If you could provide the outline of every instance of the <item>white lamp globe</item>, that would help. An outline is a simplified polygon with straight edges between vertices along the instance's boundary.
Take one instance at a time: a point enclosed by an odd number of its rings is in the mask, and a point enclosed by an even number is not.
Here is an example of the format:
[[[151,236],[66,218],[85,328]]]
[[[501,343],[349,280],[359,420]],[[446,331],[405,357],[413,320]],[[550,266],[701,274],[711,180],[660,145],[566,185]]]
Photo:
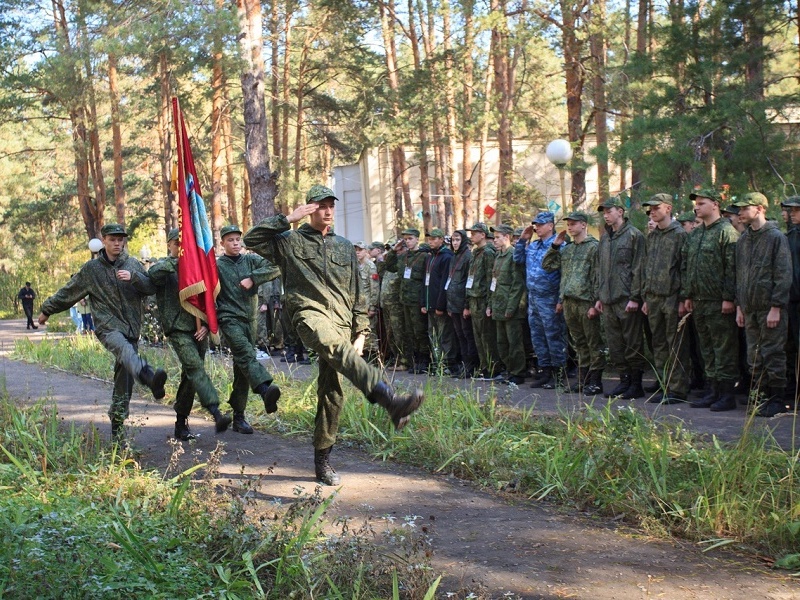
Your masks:
[[[546,156],[549,161],[558,167],[562,167],[570,161],[573,155],[573,151],[569,141],[562,139],[556,139],[548,144],[546,151]]]
[[[92,253],[96,253],[100,251],[103,247],[103,242],[97,238],[92,238],[88,243],[88,247]]]

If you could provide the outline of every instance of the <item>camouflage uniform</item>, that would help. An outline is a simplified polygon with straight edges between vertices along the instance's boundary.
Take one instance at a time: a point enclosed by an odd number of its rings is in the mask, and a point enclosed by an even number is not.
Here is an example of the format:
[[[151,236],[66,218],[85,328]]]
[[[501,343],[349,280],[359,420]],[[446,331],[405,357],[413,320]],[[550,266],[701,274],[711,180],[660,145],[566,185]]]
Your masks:
[[[387,349],[387,359],[398,360],[402,358],[402,349],[403,345],[402,332],[403,317],[402,308],[399,299],[399,293],[400,281],[397,273],[390,272],[383,268],[380,296],[380,304],[388,338]]]
[[[427,331],[427,317],[421,313],[420,304],[424,282],[427,252],[419,247],[413,251],[410,251],[398,256],[394,250],[390,250],[386,259],[386,271],[398,274],[399,282],[399,298],[402,317],[402,321],[400,338],[403,358],[407,364],[427,367],[430,360],[430,349]]]
[[[245,412],[249,389],[254,391],[262,384],[270,385],[273,380],[272,376],[256,358],[255,348],[256,340],[256,314],[257,290],[260,285],[279,276],[279,270],[258,255],[242,253],[237,257],[222,255],[217,258],[217,266],[221,288],[217,298],[217,313],[220,329],[231,349],[234,377],[229,402],[235,414]],[[254,285],[248,290],[244,290],[239,283],[246,278],[252,279]]]
[[[377,353],[378,347],[378,330],[380,281],[375,263],[369,259],[358,263],[361,290],[365,290],[368,314],[372,311],[373,315],[368,317],[370,325],[370,332],[365,343],[365,350],[372,354]]]
[[[513,258],[514,249],[511,247],[504,251],[497,253],[491,273],[491,281],[489,291],[489,308],[491,308],[491,317],[496,326],[499,357],[505,364],[509,377],[524,380],[527,373],[527,367],[523,341],[524,329],[522,321],[526,315],[525,267],[515,262]]]
[[[278,319],[274,318],[278,315],[276,314],[275,307],[280,305],[281,285],[280,276],[271,281],[265,283],[258,287],[257,340],[257,345],[267,351],[269,350],[270,346],[277,347],[282,346]],[[261,306],[266,306],[268,310],[262,311]]]
[[[134,383],[148,363],[138,355],[138,341],[140,337],[143,314],[142,300],[156,291],[140,263],[123,250],[113,263],[109,261],[104,248],[96,258],[85,263],[69,282],[42,304],[41,312],[47,316],[70,309],[78,301],[89,295],[92,304],[97,338],[115,357],[112,403],[108,414],[113,424],[122,422],[129,415],[129,404]],[[115,275],[122,270],[128,271],[132,274],[130,281],[119,281]]]
[[[420,306],[426,310],[429,341],[435,364],[450,367],[454,367],[458,357],[457,347],[451,319],[446,315],[447,305],[447,293],[445,288],[453,253],[448,247],[443,245],[437,250],[431,250],[427,255],[425,263],[425,277],[420,298]],[[439,230],[434,230],[443,238],[444,234]],[[444,314],[439,315],[437,311]]]
[[[491,274],[495,259],[496,251],[492,245],[487,244],[482,248],[474,248],[468,269],[465,285],[467,304],[470,311],[475,342],[479,358],[480,370],[484,375],[488,375],[495,369],[498,359],[496,336],[496,328],[494,320],[486,316],[491,278]]]

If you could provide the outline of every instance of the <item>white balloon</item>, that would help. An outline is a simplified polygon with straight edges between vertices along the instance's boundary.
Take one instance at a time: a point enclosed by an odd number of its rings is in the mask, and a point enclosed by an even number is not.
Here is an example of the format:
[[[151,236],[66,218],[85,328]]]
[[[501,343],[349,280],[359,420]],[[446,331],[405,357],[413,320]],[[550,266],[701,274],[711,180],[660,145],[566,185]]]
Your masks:
[[[103,247],[103,242],[97,238],[93,238],[88,242],[88,246],[91,252],[96,253],[100,251]]]

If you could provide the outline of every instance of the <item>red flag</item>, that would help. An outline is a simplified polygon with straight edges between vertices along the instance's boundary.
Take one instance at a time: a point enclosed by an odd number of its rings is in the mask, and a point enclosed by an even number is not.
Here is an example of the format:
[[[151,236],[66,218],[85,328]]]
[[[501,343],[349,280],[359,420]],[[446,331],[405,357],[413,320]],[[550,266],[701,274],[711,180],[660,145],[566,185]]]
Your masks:
[[[487,219],[491,219],[496,213],[496,211],[492,206],[487,204],[484,208],[484,214]]]
[[[218,328],[215,300],[220,290],[214,247],[213,236],[209,225],[204,202],[201,193],[185,123],[177,98],[173,98],[173,118],[175,125],[177,148],[177,187],[179,199],[180,258],[178,264],[178,281],[180,302],[183,308],[206,323],[213,337],[217,336]]]

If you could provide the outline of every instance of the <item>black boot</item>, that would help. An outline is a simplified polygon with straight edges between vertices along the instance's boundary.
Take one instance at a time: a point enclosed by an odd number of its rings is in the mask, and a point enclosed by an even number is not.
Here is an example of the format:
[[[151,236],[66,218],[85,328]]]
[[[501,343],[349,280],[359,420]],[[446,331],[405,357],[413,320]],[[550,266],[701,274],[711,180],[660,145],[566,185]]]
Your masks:
[[[245,416],[243,412],[234,412],[233,419],[232,427],[233,431],[243,434],[252,434],[253,430],[252,426],[246,421]]]
[[[275,413],[278,410],[277,403],[281,395],[280,387],[272,383],[263,382],[256,388],[255,392],[261,396],[265,407],[265,411],[269,414]]]
[[[285,354],[280,360],[280,362],[291,363],[296,363],[297,359],[294,348],[293,346],[288,346]]]
[[[631,375],[629,371],[624,371],[620,373],[620,381],[618,385],[610,392],[605,394],[605,397],[608,398],[619,396],[626,393],[631,385]]]
[[[620,394],[619,395],[620,398],[630,400],[642,398],[646,395],[642,387],[642,381],[643,371],[635,369],[630,371],[630,384],[627,390]]]
[[[692,401],[689,405],[693,408],[709,408],[719,399],[719,391],[717,381],[709,379],[706,383],[706,388],[704,394],[700,399]]]
[[[149,388],[153,394],[154,398],[158,400],[163,399],[165,395],[165,390],[164,386],[167,379],[167,375],[165,371],[161,369],[154,370],[149,365],[145,365],[140,371],[139,376],[141,383]]]
[[[401,430],[408,422],[411,414],[418,409],[423,402],[424,398],[422,389],[417,389],[411,394],[397,394],[390,385],[384,382],[380,382],[374,389],[368,397],[368,401],[375,403],[387,410],[396,430]]]
[[[190,431],[187,420],[187,416],[178,415],[175,425],[174,434],[174,438],[179,440],[186,441],[190,440],[195,439],[196,436]]]
[[[112,444],[116,444],[121,448],[127,447],[127,440],[126,431],[124,425],[124,419],[119,419],[111,418],[111,440]]]
[[[215,429],[217,433],[222,433],[226,431],[232,422],[231,417],[227,415],[223,415],[220,411],[218,405],[212,405],[207,408],[214,419],[215,423]]]
[[[567,372],[565,366],[557,367],[559,366],[551,368],[552,376],[550,380],[542,384],[542,389],[554,389],[561,390],[566,393],[571,392],[569,381],[567,377]]]
[[[725,380],[718,382],[718,399],[709,407],[711,412],[720,412],[734,410],[736,409],[735,388],[735,380]]]
[[[332,450],[332,446],[325,449],[315,449],[314,456],[316,478],[320,482],[329,486],[335,486],[340,484],[340,478],[329,462],[329,457]]]
[[[781,387],[770,387],[768,400],[757,408],[754,414],[760,417],[770,418],[789,411],[784,396],[785,392],[785,388]]]
[[[412,368],[410,368],[408,372],[412,374],[427,374],[429,371],[429,361],[423,357],[420,353],[414,352],[414,364]]]
[[[530,384],[530,388],[543,388],[545,383],[550,383],[553,379],[553,369],[550,367],[542,367],[542,369],[538,372],[534,378],[534,381]],[[551,387],[546,389],[552,389]]]
[[[602,376],[603,372],[602,368],[597,370],[590,370],[583,388],[583,392],[585,396],[603,395]]]
[[[643,385],[643,391],[648,394],[652,394],[661,391],[661,383],[657,380],[651,384]]]

